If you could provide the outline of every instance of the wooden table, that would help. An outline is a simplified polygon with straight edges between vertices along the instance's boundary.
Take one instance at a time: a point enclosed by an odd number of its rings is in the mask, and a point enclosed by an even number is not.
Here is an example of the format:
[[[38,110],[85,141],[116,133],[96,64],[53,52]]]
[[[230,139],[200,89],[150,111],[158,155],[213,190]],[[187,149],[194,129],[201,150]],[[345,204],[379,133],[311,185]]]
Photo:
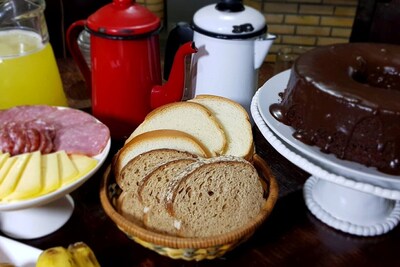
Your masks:
[[[103,210],[99,200],[99,187],[102,175],[113,154],[122,146],[121,142],[114,141],[108,159],[101,169],[82,186],[71,194],[74,199],[76,207],[70,220],[58,231],[45,237],[33,240],[20,240],[24,243],[42,249],[57,246],[64,246],[79,241],[84,241],[93,249],[101,265],[114,267],[129,266],[151,267],[156,266],[400,266],[400,227],[396,228],[388,234],[376,237],[357,237],[334,230],[317,219],[311,214],[305,205],[302,193],[302,186],[309,175],[291,163],[274,150],[264,138],[256,126],[254,132],[254,137],[257,153],[269,163],[280,185],[280,196],[272,214],[250,240],[227,254],[222,258],[210,261],[194,262],[188,262],[180,260],[173,260],[146,249],[127,238],[113,223],[107,216]],[[260,79],[262,83],[271,76],[271,66],[265,65],[261,70]],[[80,82],[78,77],[74,82],[63,81],[70,86]],[[62,64],[61,69],[66,68]]]

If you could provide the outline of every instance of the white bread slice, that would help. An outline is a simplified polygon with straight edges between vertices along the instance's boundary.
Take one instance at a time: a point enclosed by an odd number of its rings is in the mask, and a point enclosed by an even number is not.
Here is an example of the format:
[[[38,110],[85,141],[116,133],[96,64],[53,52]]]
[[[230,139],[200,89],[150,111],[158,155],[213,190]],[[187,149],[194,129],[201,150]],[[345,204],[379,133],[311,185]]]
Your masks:
[[[186,237],[208,237],[226,233],[232,230],[243,226],[258,215],[265,200],[263,196],[263,187],[257,172],[253,165],[246,161],[242,160],[233,160],[221,158],[220,160],[216,159],[205,164],[200,165],[187,172],[183,171],[173,180],[169,184],[165,200],[167,210],[176,220],[174,225],[179,227],[179,235]]]
[[[147,115],[145,119],[135,130],[126,141],[129,142],[136,136],[145,132],[161,129],[170,129],[182,131],[190,135],[196,139],[206,147],[212,156],[221,155],[224,151],[227,143],[225,134],[216,119],[208,109],[201,105],[193,102],[176,102],[170,104],[164,105],[154,110]]]
[[[149,229],[160,233],[175,234],[177,233],[177,229],[173,226],[174,219],[166,210],[164,201],[168,183],[187,166],[196,161],[196,159],[191,159],[180,159],[171,161],[162,165],[157,168],[143,179],[141,184],[138,189],[138,197],[144,211],[143,222],[145,227]]]
[[[254,146],[251,123],[247,111],[238,103],[227,98],[213,95],[198,95],[193,99],[189,100],[189,101],[201,104],[211,111],[225,132],[227,139],[227,146],[223,154],[226,155],[231,155],[241,157],[250,160],[254,152]]]
[[[187,133],[175,130],[156,130],[152,131],[148,131],[136,136],[123,146],[113,160],[115,178],[118,177],[124,166],[131,160],[140,154],[152,150],[163,148],[173,149],[181,151],[185,151],[202,157],[210,157],[203,145]]]

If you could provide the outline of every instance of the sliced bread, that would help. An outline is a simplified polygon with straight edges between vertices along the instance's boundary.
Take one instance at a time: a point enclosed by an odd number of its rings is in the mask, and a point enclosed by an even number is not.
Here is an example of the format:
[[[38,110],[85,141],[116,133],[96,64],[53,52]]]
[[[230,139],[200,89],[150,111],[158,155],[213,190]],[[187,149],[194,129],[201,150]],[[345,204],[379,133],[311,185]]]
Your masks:
[[[188,152],[180,151],[172,149],[156,149],[140,154],[129,161],[123,169],[118,177],[116,177],[116,182],[123,191],[119,200],[119,204],[120,212],[129,219],[133,220],[143,226],[144,211],[145,213],[144,207],[139,198],[138,189],[148,174],[158,167],[170,161],[178,159],[192,159],[189,161],[195,161],[198,157],[195,155]]]
[[[168,182],[174,178],[187,166],[197,161],[195,159],[191,159],[180,159],[171,161],[161,165],[143,179],[141,184],[138,189],[138,197],[144,211],[143,222],[146,228],[162,233],[173,234],[177,234],[178,229],[174,228],[174,218],[169,214],[165,208],[165,203],[164,201]]]
[[[145,177],[155,169],[163,164],[173,160],[189,158],[196,159],[198,156],[194,154],[184,151],[174,149],[162,148],[148,151],[140,154],[131,159],[122,169],[119,175],[115,178],[117,183],[121,189],[126,190],[131,190],[136,191],[141,183]]]
[[[143,221],[143,207],[139,201],[138,197],[137,192],[129,191],[123,191],[119,197],[118,198],[116,207],[117,205],[118,212],[120,212],[123,216],[139,225],[140,226],[144,226]]]
[[[227,142],[225,134],[217,120],[208,109],[201,105],[193,102],[176,102],[159,107],[148,114],[145,119],[135,130],[125,142],[130,142],[135,137],[143,133],[150,131],[162,129],[171,129],[184,132],[190,135],[200,142],[209,152],[211,156],[221,155],[224,152]]]
[[[175,130],[156,130],[152,131],[148,131],[134,137],[120,149],[113,160],[113,165],[115,177],[118,177],[124,166],[131,160],[140,154],[152,150],[163,148],[173,149],[181,151],[185,151],[201,157],[209,157],[209,155],[206,148],[189,134]]]
[[[198,95],[193,99],[189,100],[189,101],[201,104],[211,111],[213,115],[214,115],[224,131],[227,139],[227,145],[223,155],[231,155],[245,158],[250,160],[254,152],[252,129],[248,113],[240,104],[227,98],[213,95]]]
[[[165,201],[167,211],[175,218],[174,226],[179,229],[179,235],[186,237],[205,237],[223,234],[243,226],[258,215],[265,200],[263,197],[263,187],[257,172],[252,164],[243,160],[222,159],[215,159],[206,164],[202,164],[195,168],[187,172],[183,171],[174,179],[168,185]]]

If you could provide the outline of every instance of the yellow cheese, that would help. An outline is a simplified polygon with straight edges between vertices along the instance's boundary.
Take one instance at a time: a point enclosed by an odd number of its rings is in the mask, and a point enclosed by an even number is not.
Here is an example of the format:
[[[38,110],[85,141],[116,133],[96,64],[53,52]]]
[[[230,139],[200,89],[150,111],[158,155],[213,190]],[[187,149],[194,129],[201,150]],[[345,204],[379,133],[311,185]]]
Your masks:
[[[83,155],[75,154],[73,154],[69,156],[72,161],[79,172],[79,177],[81,177],[85,175],[91,171],[97,164],[97,160],[93,158]]]
[[[0,151],[0,169],[9,157],[11,155],[8,153],[1,153]]]
[[[54,191],[60,187],[61,185],[60,175],[58,163],[58,158],[57,153],[52,153],[48,154],[42,155],[42,159],[41,164],[42,169],[43,189],[41,193],[41,194],[45,194]]]
[[[21,200],[37,196],[41,191],[43,186],[41,172],[41,154],[39,150],[35,152],[29,154],[31,154],[21,175],[20,176],[13,192],[3,199],[10,201],[15,200]]]
[[[24,170],[29,158],[32,155],[29,153],[19,155],[15,156],[16,160],[7,173],[0,185],[0,199],[4,199],[6,196],[13,192],[19,180],[21,175]]]
[[[2,166],[1,165],[0,172],[0,186],[10,169],[12,165],[13,165],[17,158],[15,157],[8,157]]]
[[[58,161],[58,168],[59,166],[61,184],[63,185],[68,184],[75,180],[76,178],[79,174],[78,170],[68,156],[65,151],[60,151],[57,153]]]

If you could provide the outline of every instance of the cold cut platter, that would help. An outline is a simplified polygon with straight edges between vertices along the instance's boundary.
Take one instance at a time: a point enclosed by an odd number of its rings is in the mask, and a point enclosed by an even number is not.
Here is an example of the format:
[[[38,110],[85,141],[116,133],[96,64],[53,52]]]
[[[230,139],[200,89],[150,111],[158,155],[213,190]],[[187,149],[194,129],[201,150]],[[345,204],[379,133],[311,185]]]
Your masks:
[[[92,116],[82,111],[69,108],[37,105],[35,106],[19,106],[6,110],[0,111],[0,211],[7,211],[24,209],[41,205],[54,201],[76,189],[94,174],[103,163],[107,156],[110,148],[110,133],[107,127]]]

